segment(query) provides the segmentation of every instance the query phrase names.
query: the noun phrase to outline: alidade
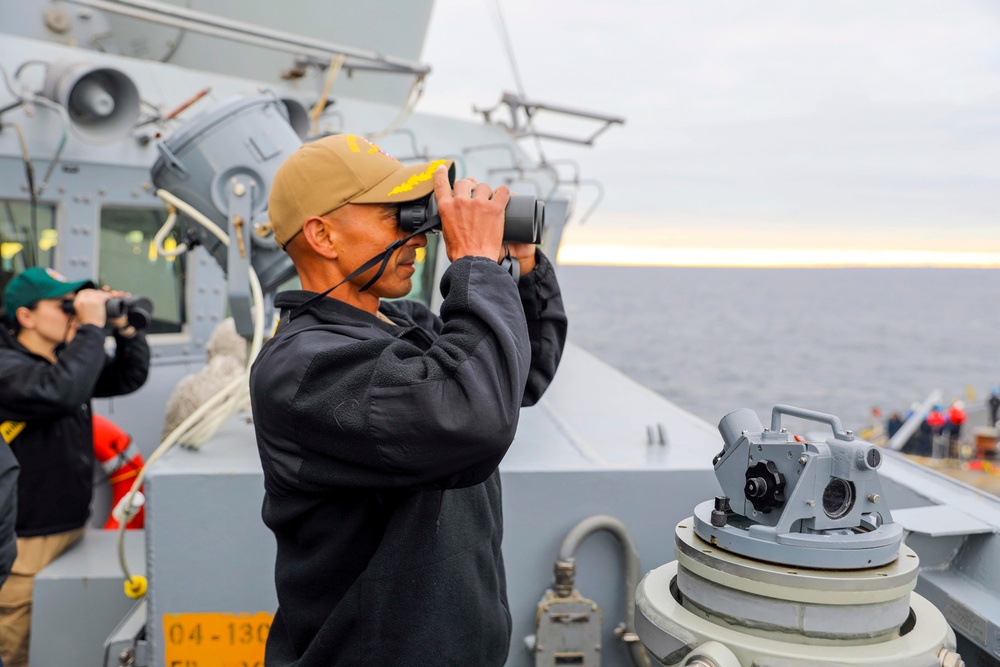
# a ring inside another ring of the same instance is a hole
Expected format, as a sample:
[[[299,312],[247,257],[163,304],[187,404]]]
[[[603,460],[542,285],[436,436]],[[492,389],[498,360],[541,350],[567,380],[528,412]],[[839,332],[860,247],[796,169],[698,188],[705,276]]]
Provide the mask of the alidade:
[[[779,404],[773,408],[771,428],[764,428],[754,412],[743,408],[724,417],[719,426],[725,445],[713,464],[724,495],[696,506],[694,513],[694,530],[701,539],[734,553],[766,561],[801,567],[832,569],[854,569],[884,565],[895,560],[902,538],[902,527],[892,522],[890,510],[882,500],[884,496],[877,472],[883,458],[880,448],[858,440],[842,427],[838,417]],[[782,415],[794,416],[831,425],[833,437],[824,442],[808,442],[781,427]]]
[[[955,651],[955,635],[940,612],[913,591],[919,570],[918,556],[902,543],[903,529],[892,521],[877,472],[882,462],[882,450],[853,436],[835,416],[780,404],[773,408],[770,428],[764,428],[753,411],[745,409],[728,414],[718,425],[725,445],[713,462],[723,494],[696,506],[693,515],[675,527],[675,561],[647,573],[636,591],[636,630],[645,647],[664,665],[672,667],[840,667],[851,664],[887,667],[961,667],[965,665]],[[789,433],[781,424],[782,416],[793,416],[829,425],[833,436],[823,441],[811,441]]]

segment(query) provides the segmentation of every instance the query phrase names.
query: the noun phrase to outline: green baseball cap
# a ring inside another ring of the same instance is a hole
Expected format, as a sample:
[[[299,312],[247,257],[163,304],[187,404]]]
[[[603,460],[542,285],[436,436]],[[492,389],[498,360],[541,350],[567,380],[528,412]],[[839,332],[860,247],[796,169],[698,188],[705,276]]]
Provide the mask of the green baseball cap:
[[[25,270],[12,279],[4,289],[4,307],[9,317],[13,317],[19,307],[28,307],[39,300],[56,298],[86,288],[94,288],[94,283],[90,280],[70,282],[62,274],[50,268],[33,267]]]

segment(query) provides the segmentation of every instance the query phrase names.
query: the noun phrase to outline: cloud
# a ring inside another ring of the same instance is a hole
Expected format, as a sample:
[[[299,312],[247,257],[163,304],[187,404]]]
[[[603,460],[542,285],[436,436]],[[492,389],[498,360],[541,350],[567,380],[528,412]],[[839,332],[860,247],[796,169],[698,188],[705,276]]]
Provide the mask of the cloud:
[[[785,233],[790,229],[824,227],[851,233],[884,228],[887,237],[946,237],[972,251],[998,242],[993,230],[1000,215],[1000,44],[1000,8],[991,2],[971,0],[841,0],[835,3],[808,3],[779,0],[699,3],[657,0],[534,2],[515,0],[502,5],[527,95],[535,99],[625,116],[627,125],[610,129],[592,150],[547,143],[546,155],[578,160],[584,177],[600,179],[607,191],[600,213],[643,221],[632,226],[647,227],[660,220],[677,228],[686,218],[714,222],[687,230],[708,234],[720,220],[753,220],[763,235]],[[470,117],[470,104],[490,105],[515,84],[484,4],[438,0],[424,56],[435,68],[421,109]]]

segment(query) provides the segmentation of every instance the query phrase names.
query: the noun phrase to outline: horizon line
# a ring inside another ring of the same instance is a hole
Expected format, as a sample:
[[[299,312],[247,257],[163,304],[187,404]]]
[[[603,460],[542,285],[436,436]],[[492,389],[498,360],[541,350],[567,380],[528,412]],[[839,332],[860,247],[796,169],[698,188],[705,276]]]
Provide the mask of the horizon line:
[[[557,259],[560,264],[569,265],[630,266],[693,268],[976,268],[981,269],[1000,268],[1000,253],[893,250],[867,250],[799,248],[749,248],[745,249],[693,247],[689,248],[663,248],[631,246],[564,245],[558,250]]]

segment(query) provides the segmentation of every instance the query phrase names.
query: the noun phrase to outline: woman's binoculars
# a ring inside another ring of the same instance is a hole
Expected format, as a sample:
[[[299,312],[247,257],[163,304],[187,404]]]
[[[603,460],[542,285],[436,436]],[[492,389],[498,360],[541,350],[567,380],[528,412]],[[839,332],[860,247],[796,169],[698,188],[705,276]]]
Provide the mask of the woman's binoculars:
[[[106,302],[106,312],[109,319],[127,316],[129,324],[138,329],[144,329],[149,327],[153,305],[149,298],[141,296],[129,296],[127,297],[113,297]],[[62,310],[68,314],[75,316],[76,312],[72,301],[67,299],[61,303]]]

